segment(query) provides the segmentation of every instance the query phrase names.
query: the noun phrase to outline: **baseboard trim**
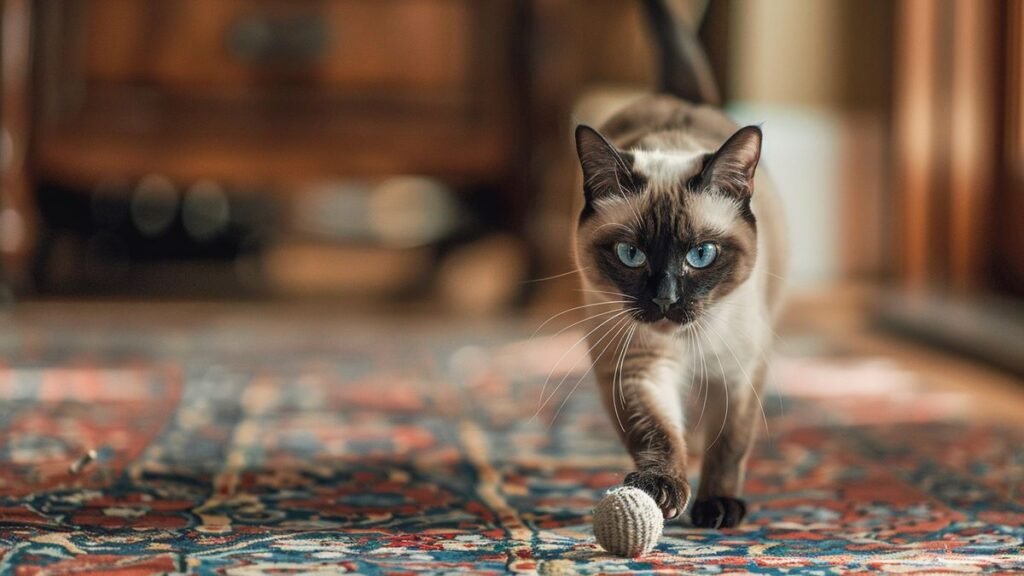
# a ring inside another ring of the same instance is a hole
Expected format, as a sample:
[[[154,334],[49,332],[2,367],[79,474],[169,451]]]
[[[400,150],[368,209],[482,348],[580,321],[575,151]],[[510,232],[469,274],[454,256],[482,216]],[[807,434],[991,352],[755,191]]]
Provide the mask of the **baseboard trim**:
[[[889,292],[880,299],[875,320],[879,328],[897,333],[928,344],[968,356],[1024,377],[1024,305],[993,296],[965,298],[934,294],[924,295]]]

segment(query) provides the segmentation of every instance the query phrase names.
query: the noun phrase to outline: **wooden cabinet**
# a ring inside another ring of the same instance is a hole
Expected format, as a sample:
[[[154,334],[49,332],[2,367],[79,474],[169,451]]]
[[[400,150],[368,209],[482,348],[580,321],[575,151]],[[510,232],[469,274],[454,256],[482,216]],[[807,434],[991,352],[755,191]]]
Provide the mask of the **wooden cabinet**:
[[[94,84],[121,87],[144,84],[170,95],[194,97],[236,97],[275,90],[302,96],[302,87],[313,87],[318,94],[344,98],[373,98],[389,101],[406,90],[463,104],[470,95],[472,61],[469,48],[474,47],[473,23],[481,15],[476,3],[457,0],[375,0],[250,2],[243,0],[170,0],[155,4],[147,0],[92,0],[84,21],[87,44],[84,61],[85,78]]]
[[[369,176],[399,173],[425,174],[473,184],[499,181],[516,169],[513,148],[521,121],[514,78],[525,39],[514,34],[521,17],[519,4],[511,1],[435,0],[71,0],[37,3],[40,101],[35,151],[37,171],[85,185],[107,177],[135,177],[155,171],[174,179],[281,180],[336,175]]]

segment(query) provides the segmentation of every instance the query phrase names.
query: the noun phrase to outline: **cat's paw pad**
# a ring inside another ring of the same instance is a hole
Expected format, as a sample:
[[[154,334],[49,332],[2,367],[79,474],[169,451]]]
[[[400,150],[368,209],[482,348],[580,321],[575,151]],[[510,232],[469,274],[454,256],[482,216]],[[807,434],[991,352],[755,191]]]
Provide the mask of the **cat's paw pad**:
[[[678,517],[685,508],[691,493],[687,480],[680,480],[670,475],[661,472],[644,470],[646,471],[637,471],[627,474],[624,480],[624,485],[639,488],[651,496],[655,501],[661,510],[665,519],[672,519]]]
[[[712,497],[705,499],[701,499],[695,502],[691,513],[692,525],[702,528],[730,528],[738,526],[746,515],[747,509],[744,500],[728,497]]]

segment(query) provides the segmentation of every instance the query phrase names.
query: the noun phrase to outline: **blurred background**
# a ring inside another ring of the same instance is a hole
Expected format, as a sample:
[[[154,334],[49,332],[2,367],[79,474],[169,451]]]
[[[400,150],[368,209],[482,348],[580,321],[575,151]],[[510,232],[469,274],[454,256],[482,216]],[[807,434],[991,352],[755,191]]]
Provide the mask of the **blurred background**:
[[[597,122],[652,86],[656,61],[640,2],[626,0],[64,0],[3,0],[0,241],[4,302],[186,301],[288,303],[387,313],[407,309],[454,316],[527,315],[567,308],[579,297],[572,275],[545,280],[572,270],[569,242],[580,194],[570,131],[576,122]],[[764,123],[766,162],[785,198],[792,249],[791,325],[869,323],[944,345],[1024,373],[1024,73],[1024,2],[1017,0],[716,0],[702,17],[701,35],[729,109],[741,122]],[[679,2],[697,15],[705,2]]]

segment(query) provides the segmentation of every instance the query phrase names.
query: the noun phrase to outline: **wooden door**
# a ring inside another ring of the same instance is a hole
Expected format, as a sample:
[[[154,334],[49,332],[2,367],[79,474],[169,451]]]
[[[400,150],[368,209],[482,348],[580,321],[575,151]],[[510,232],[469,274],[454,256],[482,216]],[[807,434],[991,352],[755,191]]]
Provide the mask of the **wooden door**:
[[[1007,5],[1007,73],[1006,98],[1007,120],[1005,124],[1005,175],[1004,184],[997,189],[994,205],[993,265],[991,269],[993,288],[997,291],[1024,300],[1024,0],[1011,0]]]

